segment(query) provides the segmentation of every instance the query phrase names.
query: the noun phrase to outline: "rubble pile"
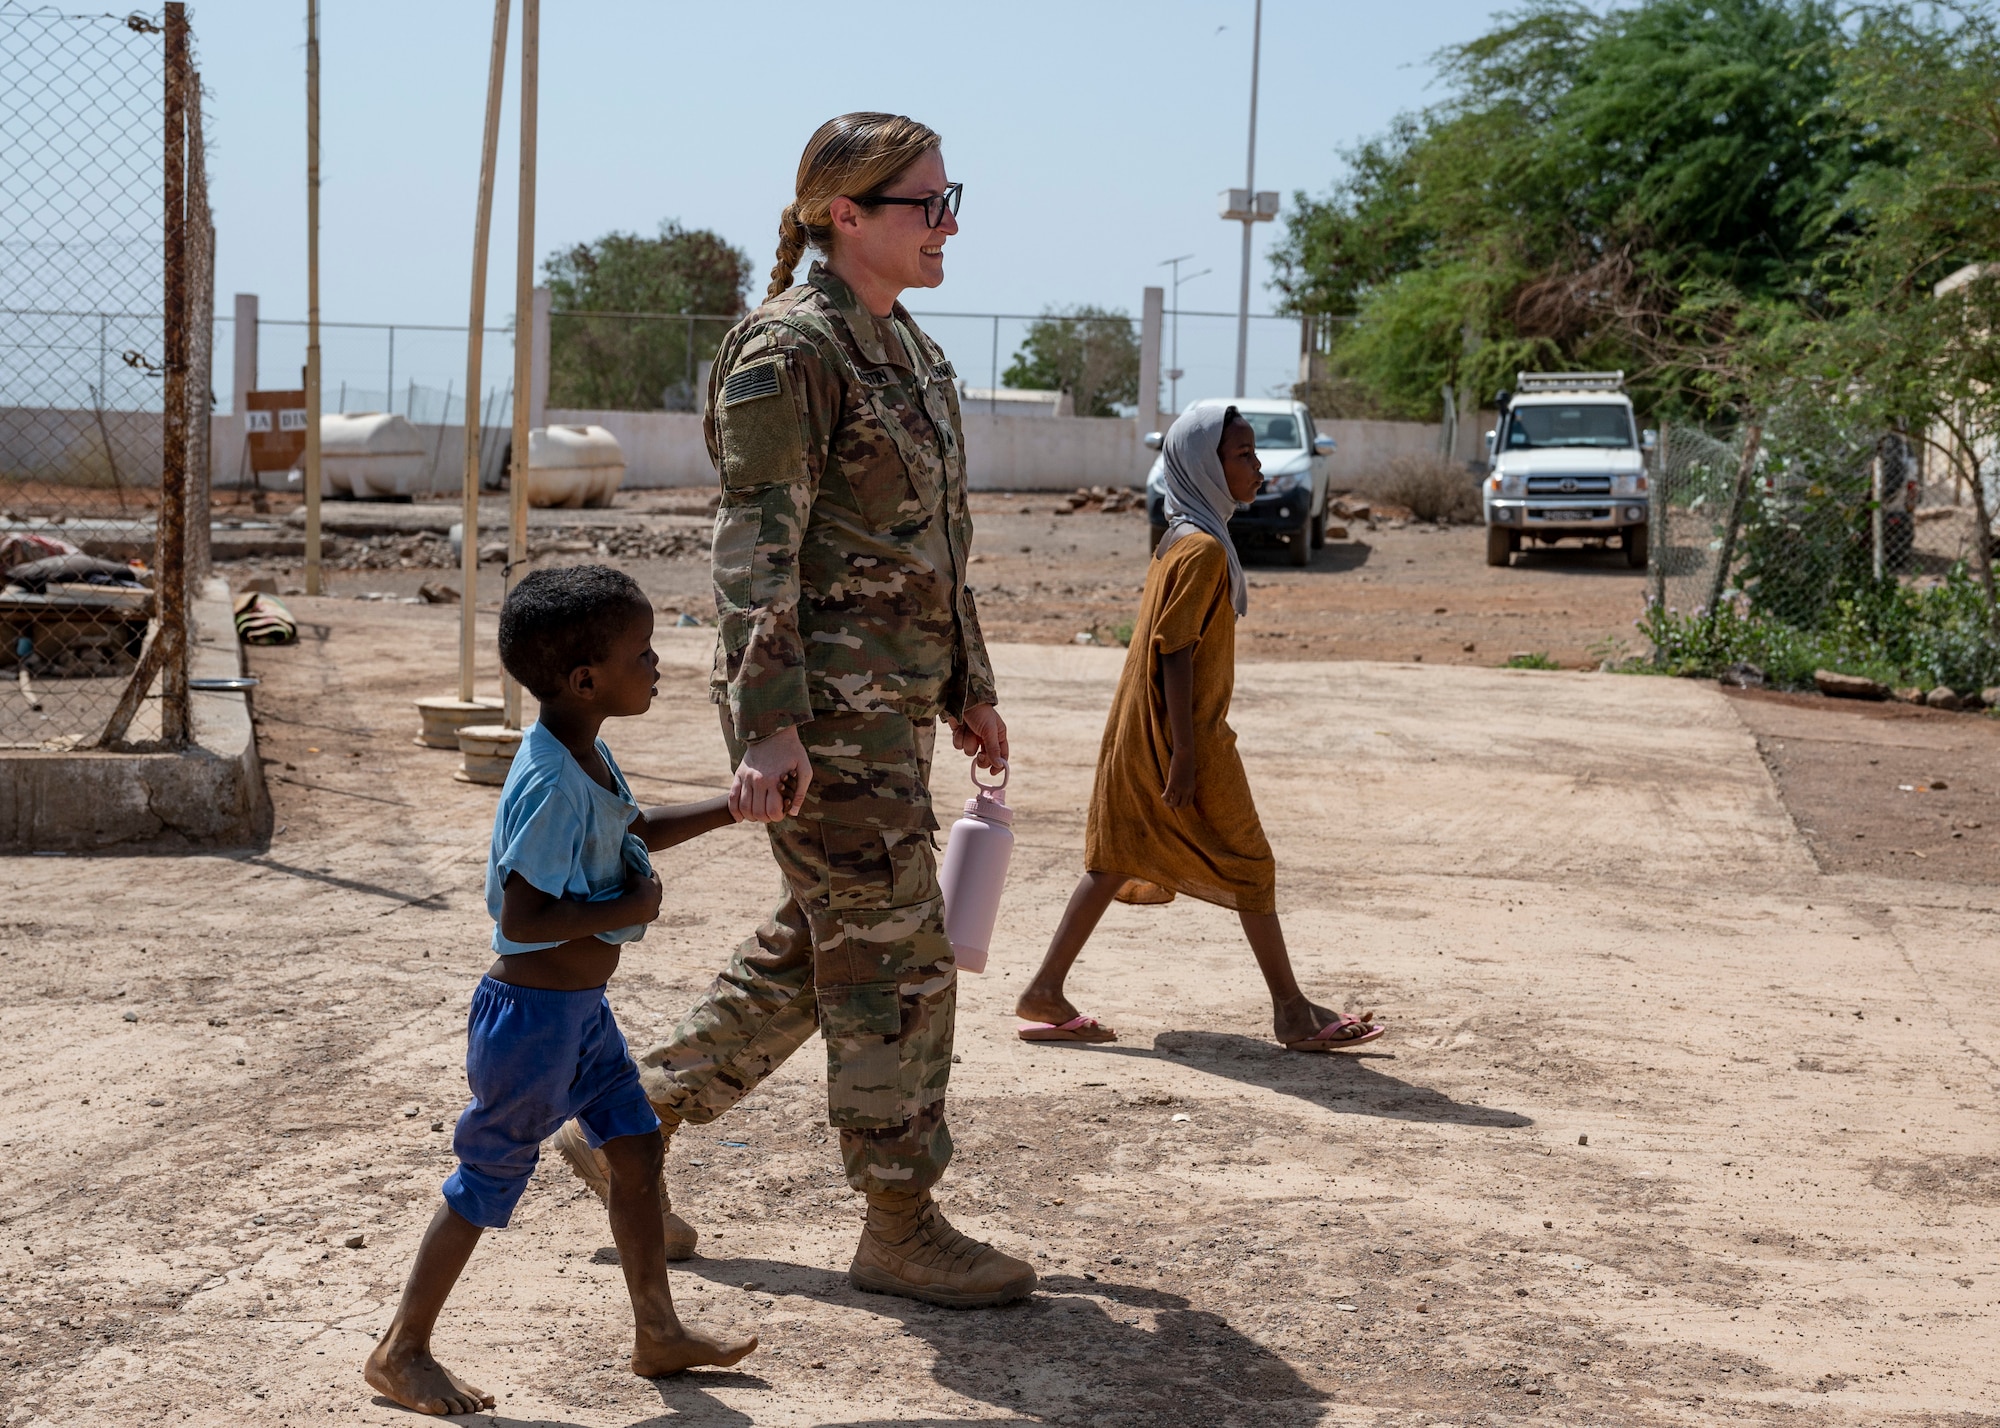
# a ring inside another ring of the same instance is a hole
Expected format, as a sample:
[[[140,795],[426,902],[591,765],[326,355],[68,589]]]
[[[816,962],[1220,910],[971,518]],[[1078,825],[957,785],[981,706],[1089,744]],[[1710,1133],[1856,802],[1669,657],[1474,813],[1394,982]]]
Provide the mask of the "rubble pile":
[[[708,529],[639,525],[583,526],[529,530],[528,556],[532,560],[554,555],[590,555],[631,560],[659,560],[708,555],[713,534]],[[482,543],[480,554],[482,562],[504,562],[508,550],[505,540]]]
[[[1144,494],[1138,488],[1080,487],[1063,499],[1063,503],[1055,508],[1053,515],[1067,515],[1092,508],[1104,514],[1115,514],[1144,507]]]

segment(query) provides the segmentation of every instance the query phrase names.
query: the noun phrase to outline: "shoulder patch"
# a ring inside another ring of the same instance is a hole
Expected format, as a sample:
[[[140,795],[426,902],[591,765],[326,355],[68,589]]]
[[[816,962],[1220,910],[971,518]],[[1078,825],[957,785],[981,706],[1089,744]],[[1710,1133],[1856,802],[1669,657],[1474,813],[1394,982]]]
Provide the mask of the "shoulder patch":
[[[729,407],[743,402],[779,395],[780,385],[777,361],[763,361],[742,366],[731,372],[722,387],[722,406]]]

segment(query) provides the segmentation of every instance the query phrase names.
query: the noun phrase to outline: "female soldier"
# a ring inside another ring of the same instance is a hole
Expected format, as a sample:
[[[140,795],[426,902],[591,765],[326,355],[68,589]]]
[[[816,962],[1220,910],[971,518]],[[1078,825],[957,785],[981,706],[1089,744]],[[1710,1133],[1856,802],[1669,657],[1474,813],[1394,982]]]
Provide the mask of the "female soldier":
[[[829,1111],[850,1183],[868,1197],[868,1219],[849,1275],[855,1286],[959,1307],[1006,1303],[1033,1291],[1032,1266],[957,1233],[929,1196],[952,1154],[943,1105],[952,1056],[955,976],[936,873],[928,779],[935,722],[942,715],[958,747],[992,770],[1004,765],[1008,742],[965,573],[971,535],[954,370],[897,299],[902,290],[942,283],[944,243],[956,232],[960,185],[948,182],[936,132],[904,116],[854,112],[823,124],[803,152],[765,303],[726,335],[712,369],[705,433],[723,485],[712,554],[720,632],[712,683],[735,773],[730,800],[741,817],[768,822],[785,900],[670,1036],[638,1059],[648,1094],[668,1133],[683,1120],[706,1124],[736,1102],[820,1027],[827,1047]],[[587,1145],[566,1126],[555,1146],[587,1180],[596,1180]],[[683,1257],[692,1252],[694,1232],[674,1216],[668,1238]],[[807,246],[825,256],[796,287],[791,278]]]

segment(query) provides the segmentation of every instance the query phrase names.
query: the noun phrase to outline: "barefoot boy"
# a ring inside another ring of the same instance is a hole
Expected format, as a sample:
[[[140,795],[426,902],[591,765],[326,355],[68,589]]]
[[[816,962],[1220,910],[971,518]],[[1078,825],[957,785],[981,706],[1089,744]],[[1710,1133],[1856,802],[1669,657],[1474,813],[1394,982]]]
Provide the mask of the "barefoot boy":
[[[541,1141],[573,1115],[609,1163],[609,1217],[637,1323],[631,1370],[649,1378],[700,1365],[732,1365],[756,1347],[756,1337],[719,1337],[688,1329],[676,1317],[669,1290],[659,1205],[662,1137],[603,991],[626,942],[639,939],[659,911],[663,891],[646,855],[734,822],[725,796],[689,805],[639,809],[598,731],[607,718],[643,715],[657,690],[652,610],[635,582],[615,569],[587,566],[533,572],[509,595],[500,617],[499,646],[503,665],[540,703],[540,720],[526,731],[501,795],[486,881],[497,958],[475,991],[468,1023],[467,1073],[473,1095],[453,1137],[459,1165],[442,1186],[443,1202],[424,1235],[395,1319],[366,1362],[365,1377],[381,1393],[408,1408],[431,1414],[460,1414],[494,1406],[494,1397],[443,1368],[429,1353],[432,1327],[485,1227],[505,1227],[537,1162]]]

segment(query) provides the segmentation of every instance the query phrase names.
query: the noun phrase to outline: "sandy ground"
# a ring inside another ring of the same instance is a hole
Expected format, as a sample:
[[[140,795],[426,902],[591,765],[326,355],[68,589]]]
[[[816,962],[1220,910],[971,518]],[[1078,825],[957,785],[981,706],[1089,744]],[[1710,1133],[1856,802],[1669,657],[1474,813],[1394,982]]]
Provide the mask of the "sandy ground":
[[[538,1172],[512,1228],[484,1244],[440,1330],[439,1351],[499,1396],[494,1425],[1091,1423],[1096,1424],[1995,1424],[2000,1006],[1987,863],[1925,881],[1932,858],[1850,865],[1817,807],[1847,799],[1815,770],[1867,766],[1885,807],[1993,790],[1994,726],[1975,719],[1896,721],[1728,698],[1692,682],[1397,663],[1271,662],[1243,667],[1235,720],[1281,868],[1280,901],[1304,981],[1333,1003],[1380,1008],[1394,1028],[1371,1055],[1318,1059],[1282,1054],[1232,918],[1201,906],[1114,910],[1071,987],[1125,1036],[1108,1049],[1032,1048],[1014,1040],[1009,1009],[1077,874],[1083,808],[1118,651],[1010,644],[995,651],[1016,747],[1020,845],[992,973],[964,978],[952,1114],[960,1152],[940,1196],[959,1224],[1037,1262],[1043,1292],[1011,1310],[959,1315],[847,1289],[857,1212],[823,1128],[823,1059],[811,1045],[725,1121],[675,1138],[672,1193],[706,1238],[673,1285],[688,1316],[756,1327],[766,1346],[736,1370],[649,1384],[621,1369],[629,1322],[601,1208],[554,1167]],[[463,1010],[487,954],[479,884],[495,792],[451,781],[452,755],[414,748],[411,697],[448,691],[454,610],[300,598],[301,645],[252,653],[278,832],[256,854],[0,860],[0,1419],[12,1425],[408,1423],[358,1378],[449,1162],[446,1129],[462,1104]],[[776,882],[759,833],[737,828],[663,856],[667,911],[615,981],[612,1000],[635,1040],[669,1026],[767,904]],[[711,632],[663,630],[663,699],[610,736],[642,797],[687,798],[720,786],[725,766],[702,685]],[[1914,821],[1896,841],[1965,842]],[[1904,794],[1920,766],[1950,787]]]
[[[1277,545],[1245,551],[1253,606],[1238,636],[1242,660],[1363,659],[1501,666],[1515,653],[1540,653],[1568,668],[1586,668],[1648,648],[1632,625],[1643,607],[1645,572],[1628,570],[1619,553],[1563,545],[1524,553],[1510,570],[1485,567],[1483,528],[1385,520],[1347,524],[1345,539],[1330,539],[1306,568],[1293,569]],[[1144,581],[1150,541],[1144,511],[1055,513],[1060,502],[1048,493],[973,495],[976,535],[969,575],[989,640],[1070,644],[1080,633],[1108,645],[1133,618]],[[663,608],[713,623],[714,609],[705,546],[697,548],[710,523],[691,513],[703,504],[695,493],[621,492],[615,513],[578,513],[580,518],[690,534],[689,552],[677,559],[621,560]],[[337,593],[414,597],[423,582],[459,583],[456,570],[401,565],[386,548],[366,569],[329,571],[328,588]],[[230,567],[231,578],[262,572],[289,586],[300,580],[297,562],[262,560]],[[481,599],[499,599],[498,566],[482,570]]]

